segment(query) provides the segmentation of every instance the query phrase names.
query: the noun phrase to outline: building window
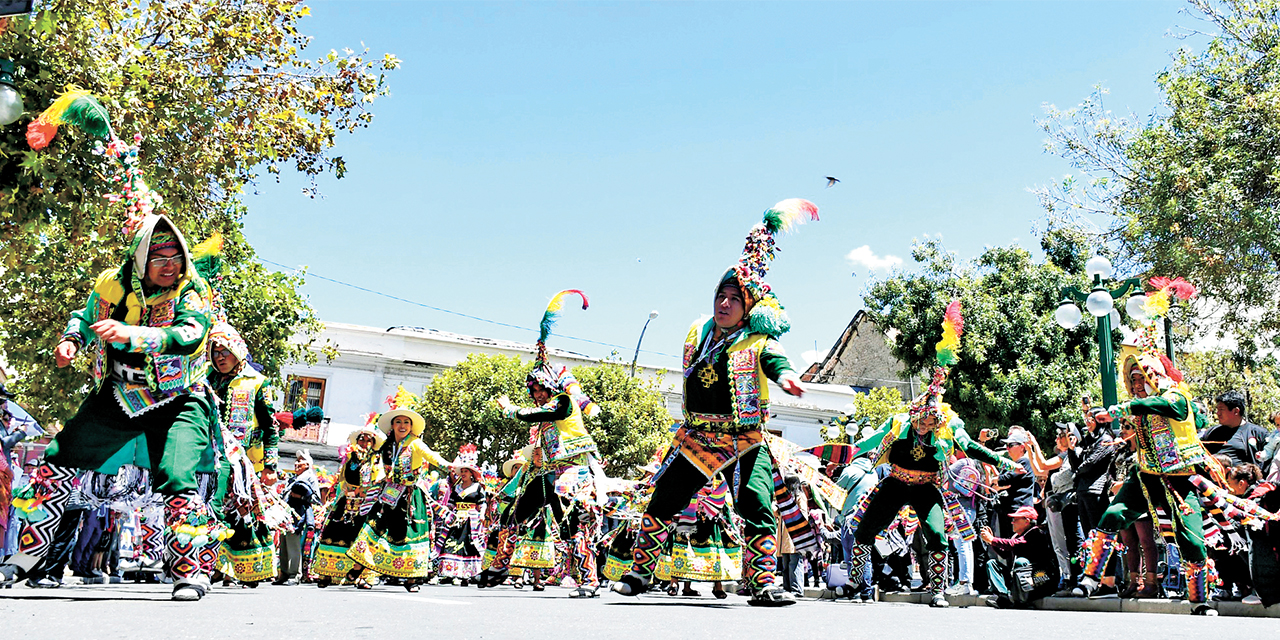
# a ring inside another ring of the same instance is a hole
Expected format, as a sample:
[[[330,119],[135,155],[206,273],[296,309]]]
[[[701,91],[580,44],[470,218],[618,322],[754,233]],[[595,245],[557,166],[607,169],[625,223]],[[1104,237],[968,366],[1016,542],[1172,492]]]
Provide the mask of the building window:
[[[325,379],[299,376],[290,376],[286,398],[286,407],[291,409],[317,407],[324,407]]]

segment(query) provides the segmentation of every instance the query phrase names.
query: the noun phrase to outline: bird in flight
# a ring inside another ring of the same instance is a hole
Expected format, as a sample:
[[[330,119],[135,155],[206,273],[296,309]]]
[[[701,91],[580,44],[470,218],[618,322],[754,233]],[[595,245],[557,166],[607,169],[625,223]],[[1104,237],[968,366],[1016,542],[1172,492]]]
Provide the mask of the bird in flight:
[[[826,176],[827,183],[826,188],[831,188],[836,184],[840,182],[836,177]]]

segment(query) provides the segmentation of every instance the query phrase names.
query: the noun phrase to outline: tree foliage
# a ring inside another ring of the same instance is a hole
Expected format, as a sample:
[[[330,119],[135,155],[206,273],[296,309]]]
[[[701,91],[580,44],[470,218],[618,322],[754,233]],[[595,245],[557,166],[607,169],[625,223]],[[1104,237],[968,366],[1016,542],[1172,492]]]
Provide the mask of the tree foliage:
[[[909,406],[895,386],[873,387],[868,392],[856,394],[852,402],[853,410],[851,415],[838,417],[826,428],[822,429],[821,434],[825,442],[853,443],[860,439],[863,428],[877,428],[893,415],[904,412]],[[838,426],[847,419],[844,428],[830,428]],[[854,425],[852,434],[848,425]]]
[[[52,351],[71,311],[83,303],[95,275],[122,262],[124,241],[117,234],[124,212],[104,201],[113,171],[92,151],[94,139],[65,125],[47,150],[32,151],[25,140],[25,127],[70,84],[92,91],[109,111],[117,136],[144,135],[141,152],[148,183],[166,199],[162,208],[193,242],[219,230],[227,239],[227,260],[232,272],[225,287],[231,319],[244,333],[253,353],[273,375],[285,361],[308,358],[308,345],[288,341],[295,334],[316,336],[322,326],[297,290],[301,277],[270,273],[254,261],[254,252],[241,234],[242,196],[262,170],[277,175],[286,165],[313,179],[325,171],[341,177],[346,169],[342,157],[332,153],[337,134],[368,126],[372,101],[386,92],[384,72],[399,66],[394,55],[367,61],[365,52],[332,51],[314,58],[302,57],[309,40],[297,27],[310,10],[295,0],[168,0],[160,2],[105,0],[48,0],[32,16],[12,19],[0,38],[0,50],[16,64],[15,84],[25,103],[27,116],[0,130],[0,292],[0,349],[18,373],[14,388],[42,421],[65,418],[73,411],[85,369],[56,371],[52,366]]]
[[[1219,350],[1189,353],[1182,355],[1177,364],[1186,376],[1187,382],[1196,398],[1203,400],[1208,416],[1212,422],[1216,396],[1228,390],[1242,391],[1247,399],[1247,418],[1270,429],[1269,416],[1280,410],[1280,363],[1273,357],[1268,357],[1259,362],[1251,364],[1241,364],[1231,353]]]
[[[1184,34],[1206,42],[1201,48],[1182,47],[1155,80],[1163,102],[1149,120],[1118,116],[1105,108],[1103,88],[1075,108],[1060,111],[1050,106],[1041,124],[1048,135],[1047,150],[1068,160],[1084,176],[1038,190],[1053,226],[1091,230],[1099,241],[1117,249],[1125,270],[1150,275],[1182,276],[1199,285],[1210,302],[1195,309],[1206,330],[1237,339],[1239,359],[1255,360],[1260,352],[1280,345],[1280,16],[1278,0],[1190,1],[1213,33],[1191,32]]]
[[[425,390],[416,408],[428,421],[423,438],[439,451],[450,452],[467,443],[477,444],[481,462],[499,465],[529,443],[530,425],[504,415],[493,400],[507,394],[516,404],[531,405],[524,382],[533,365],[517,357],[473,353],[457,365],[435,376]],[[587,429],[596,441],[609,474],[618,477],[634,475],[635,468],[648,462],[650,457],[669,437],[669,427],[672,421],[660,388],[659,378],[646,379],[629,377],[626,367],[617,362],[609,361],[598,365],[578,366],[571,370],[601,410],[597,416],[586,419]]]
[[[1092,325],[1088,321],[1067,332],[1054,323],[1053,316],[1062,287],[1079,283],[1062,265],[1074,267],[1084,250],[1070,234],[1048,233],[1042,243],[1050,262],[1036,263],[1028,250],[1017,247],[990,248],[971,263],[960,262],[935,239],[914,244],[912,256],[922,266],[918,274],[897,273],[871,286],[863,301],[877,325],[899,332],[891,350],[902,363],[904,376],[923,372],[925,385],[935,363],[935,345],[940,338],[944,309],[953,298],[961,300],[965,327],[961,343],[960,362],[951,368],[945,398],[974,432],[980,427],[1003,427],[1019,424],[1042,436],[1050,435],[1053,421],[1077,420],[1079,396],[1099,385]]]

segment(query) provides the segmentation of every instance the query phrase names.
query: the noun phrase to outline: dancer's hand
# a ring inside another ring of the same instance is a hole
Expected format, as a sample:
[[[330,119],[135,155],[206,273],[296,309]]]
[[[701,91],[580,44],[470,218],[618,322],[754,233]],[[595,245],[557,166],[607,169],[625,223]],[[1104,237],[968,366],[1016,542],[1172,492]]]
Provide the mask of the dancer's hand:
[[[798,377],[792,372],[788,372],[781,377],[779,381],[779,386],[787,393],[794,396],[799,397],[803,396],[804,390]]]
[[[57,368],[63,368],[69,365],[75,357],[78,351],[78,346],[74,341],[68,340],[64,340],[58,344],[55,350],[55,360]]]
[[[130,326],[118,321],[109,319],[97,322],[90,327],[105,344],[121,344],[129,342],[130,336]]]
[[[494,400],[504,413],[511,413],[514,408],[513,404],[508,397],[504,395]]]

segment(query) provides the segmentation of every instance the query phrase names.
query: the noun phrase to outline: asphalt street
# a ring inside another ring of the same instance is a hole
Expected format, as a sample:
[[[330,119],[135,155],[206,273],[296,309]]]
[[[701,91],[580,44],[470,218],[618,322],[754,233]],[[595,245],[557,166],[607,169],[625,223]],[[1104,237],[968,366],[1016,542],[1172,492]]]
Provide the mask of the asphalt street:
[[[647,595],[634,599],[608,594],[593,600],[571,600],[566,589],[550,588],[541,594],[505,587],[489,590],[448,586],[426,586],[416,595],[388,586],[360,592],[350,587],[262,586],[257,589],[218,588],[198,604],[170,602],[167,585],[68,586],[51,591],[20,587],[0,591],[0,637],[20,639],[67,638],[189,639],[331,638],[347,640],[370,638],[507,638],[563,640],[585,638],[841,638],[965,639],[998,640],[1061,638],[1094,640],[1107,638],[1270,640],[1280,637],[1280,623],[1273,619],[1062,611],[1004,611],[984,607],[933,609],[923,605],[886,603],[867,604],[809,600],[781,609],[750,608],[744,598],[678,597]]]

